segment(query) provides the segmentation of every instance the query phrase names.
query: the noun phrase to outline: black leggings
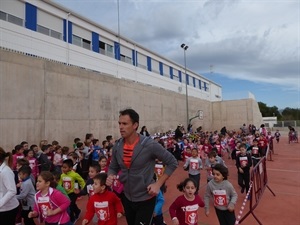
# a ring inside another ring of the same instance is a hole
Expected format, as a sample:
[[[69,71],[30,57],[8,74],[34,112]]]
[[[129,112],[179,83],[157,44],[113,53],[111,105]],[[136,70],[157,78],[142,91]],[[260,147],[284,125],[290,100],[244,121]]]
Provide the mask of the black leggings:
[[[70,205],[70,219],[73,223],[74,222],[76,218],[75,218],[80,212],[80,210],[77,205],[76,202],[78,195],[74,193],[72,193],[68,194],[69,197],[71,202]]]
[[[148,225],[152,224],[152,219],[155,205],[156,201],[156,197],[151,198],[151,199],[139,202],[132,202],[127,199],[124,194],[122,199],[122,203],[125,211],[126,220],[128,225]]]
[[[234,225],[236,220],[236,219],[234,211],[232,212],[231,212],[228,210],[222,210],[215,208],[215,209],[219,222],[220,225]]]
[[[19,206],[11,210],[3,212],[0,212],[0,218],[1,224],[4,223],[2,224],[9,225],[15,225],[15,222],[18,211]]]

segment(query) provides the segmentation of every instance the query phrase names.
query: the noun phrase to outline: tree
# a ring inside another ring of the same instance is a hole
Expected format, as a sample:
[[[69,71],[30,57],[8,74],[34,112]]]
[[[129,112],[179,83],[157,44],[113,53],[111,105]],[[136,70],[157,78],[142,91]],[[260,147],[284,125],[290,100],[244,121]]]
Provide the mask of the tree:
[[[282,116],[278,109],[279,108],[275,106],[269,107],[264,103],[262,102],[258,102],[258,104],[260,111],[261,112],[263,117],[272,117],[276,116],[278,120],[281,120]]]
[[[280,113],[277,107],[275,106],[270,107],[266,105],[266,104],[262,102],[258,102],[258,105],[263,117],[269,117],[276,116],[279,121],[290,120],[300,120],[300,109],[290,108],[288,107],[286,108]]]
[[[300,120],[300,110],[298,109],[290,108],[289,107],[285,108],[282,112],[282,117],[283,115],[284,120]]]

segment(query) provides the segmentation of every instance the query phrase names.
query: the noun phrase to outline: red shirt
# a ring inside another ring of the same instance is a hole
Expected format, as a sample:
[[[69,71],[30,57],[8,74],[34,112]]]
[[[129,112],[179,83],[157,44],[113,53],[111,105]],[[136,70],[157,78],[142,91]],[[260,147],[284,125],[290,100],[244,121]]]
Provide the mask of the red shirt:
[[[130,168],[131,162],[132,157],[134,148],[137,143],[138,143],[139,139],[138,137],[134,142],[134,143],[130,145],[131,144],[124,143],[123,150],[123,159],[124,163],[127,168]]]
[[[87,204],[87,210],[84,219],[86,219],[90,222],[95,214],[97,215],[98,221],[98,225],[117,225],[118,221],[117,220],[117,213],[122,213],[124,212],[123,207],[121,201],[116,195],[116,194],[110,191],[106,191],[102,193],[97,193],[90,197]]]
[[[210,152],[211,152],[212,146],[209,144],[204,144],[202,148],[202,149],[206,155],[207,154]]]
[[[268,144],[268,140],[265,138],[260,138],[258,141],[258,145],[260,148],[264,148],[267,147]]]
[[[187,200],[185,196],[181,195],[172,203],[169,209],[169,211],[171,218],[177,217],[178,220],[180,225],[194,225],[198,224],[198,211],[199,207],[204,207],[204,203],[200,196],[196,195],[195,196],[194,200],[192,201]]]

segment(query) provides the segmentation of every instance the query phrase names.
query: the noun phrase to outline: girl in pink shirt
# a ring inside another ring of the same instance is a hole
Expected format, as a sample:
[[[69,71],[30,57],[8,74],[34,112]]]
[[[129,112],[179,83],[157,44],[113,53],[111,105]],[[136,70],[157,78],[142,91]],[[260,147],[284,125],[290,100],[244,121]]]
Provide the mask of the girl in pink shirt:
[[[35,196],[35,201],[34,210],[29,213],[28,218],[39,217],[40,221],[41,222],[45,221],[45,225],[51,225],[55,224],[66,225],[70,220],[67,210],[70,204],[70,200],[63,194],[59,191],[53,188],[57,185],[54,181],[54,178],[51,172],[47,171],[42,171],[37,180],[36,187],[38,191]]]
[[[28,160],[30,168],[31,168],[31,173],[34,177],[36,182],[36,180],[38,175],[39,175],[38,162],[36,158],[34,156],[34,151],[33,149],[29,149],[27,155],[26,159]]]

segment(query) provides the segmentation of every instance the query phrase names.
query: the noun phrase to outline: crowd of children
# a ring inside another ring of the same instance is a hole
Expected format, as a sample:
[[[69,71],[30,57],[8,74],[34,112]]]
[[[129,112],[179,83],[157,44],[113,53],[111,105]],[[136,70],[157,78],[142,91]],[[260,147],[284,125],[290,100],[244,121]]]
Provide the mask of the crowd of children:
[[[73,148],[65,146],[60,146],[58,142],[54,140],[51,145],[45,140],[41,141],[39,146],[34,144],[30,146],[25,141],[14,147],[12,161],[12,168],[15,172],[16,187],[18,188],[17,198],[20,203],[19,211],[16,217],[16,224],[20,224],[23,217],[25,225],[35,225],[33,218],[37,217],[46,224],[59,224],[68,225],[75,224],[80,217],[81,212],[76,203],[77,199],[84,194],[89,196],[86,213],[83,220],[82,225],[92,222],[102,225],[117,224],[118,218],[122,216],[124,212],[120,198],[122,194],[122,185],[117,178],[111,187],[106,186],[107,173],[114,141],[111,135],[106,137],[101,146],[99,140],[94,138],[92,134],[87,134],[84,143],[79,138],[75,138]],[[254,132],[252,130],[239,132],[229,131],[224,133],[199,131],[194,133],[188,133],[176,139],[171,132],[152,137],[156,140],[174,155],[176,159],[184,161],[183,167],[188,173],[188,178],[177,186],[179,191],[184,192],[170,206],[169,211],[174,225],[197,224],[199,207],[205,207],[205,215],[209,215],[210,199],[213,199],[216,214],[221,224],[233,225],[235,221],[234,209],[237,199],[237,194],[232,185],[227,179],[228,175],[228,170],[223,159],[226,158],[235,160],[238,176],[238,184],[241,188],[241,193],[248,192],[250,179],[250,168],[258,163],[261,157],[265,156],[267,147],[273,144],[273,139],[279,142],[280,134],[277,130],[274,136],[258,131]],[[156,200],[156,205],[153,215],[153,225],[165,225],[162,210],[166,188],[164,184]],[[198,195],[202,168],[206,171],[207,188],[203,199]],[[154,179],[159,179],[164,169],[164,165],[157,161],[154,172]]]

